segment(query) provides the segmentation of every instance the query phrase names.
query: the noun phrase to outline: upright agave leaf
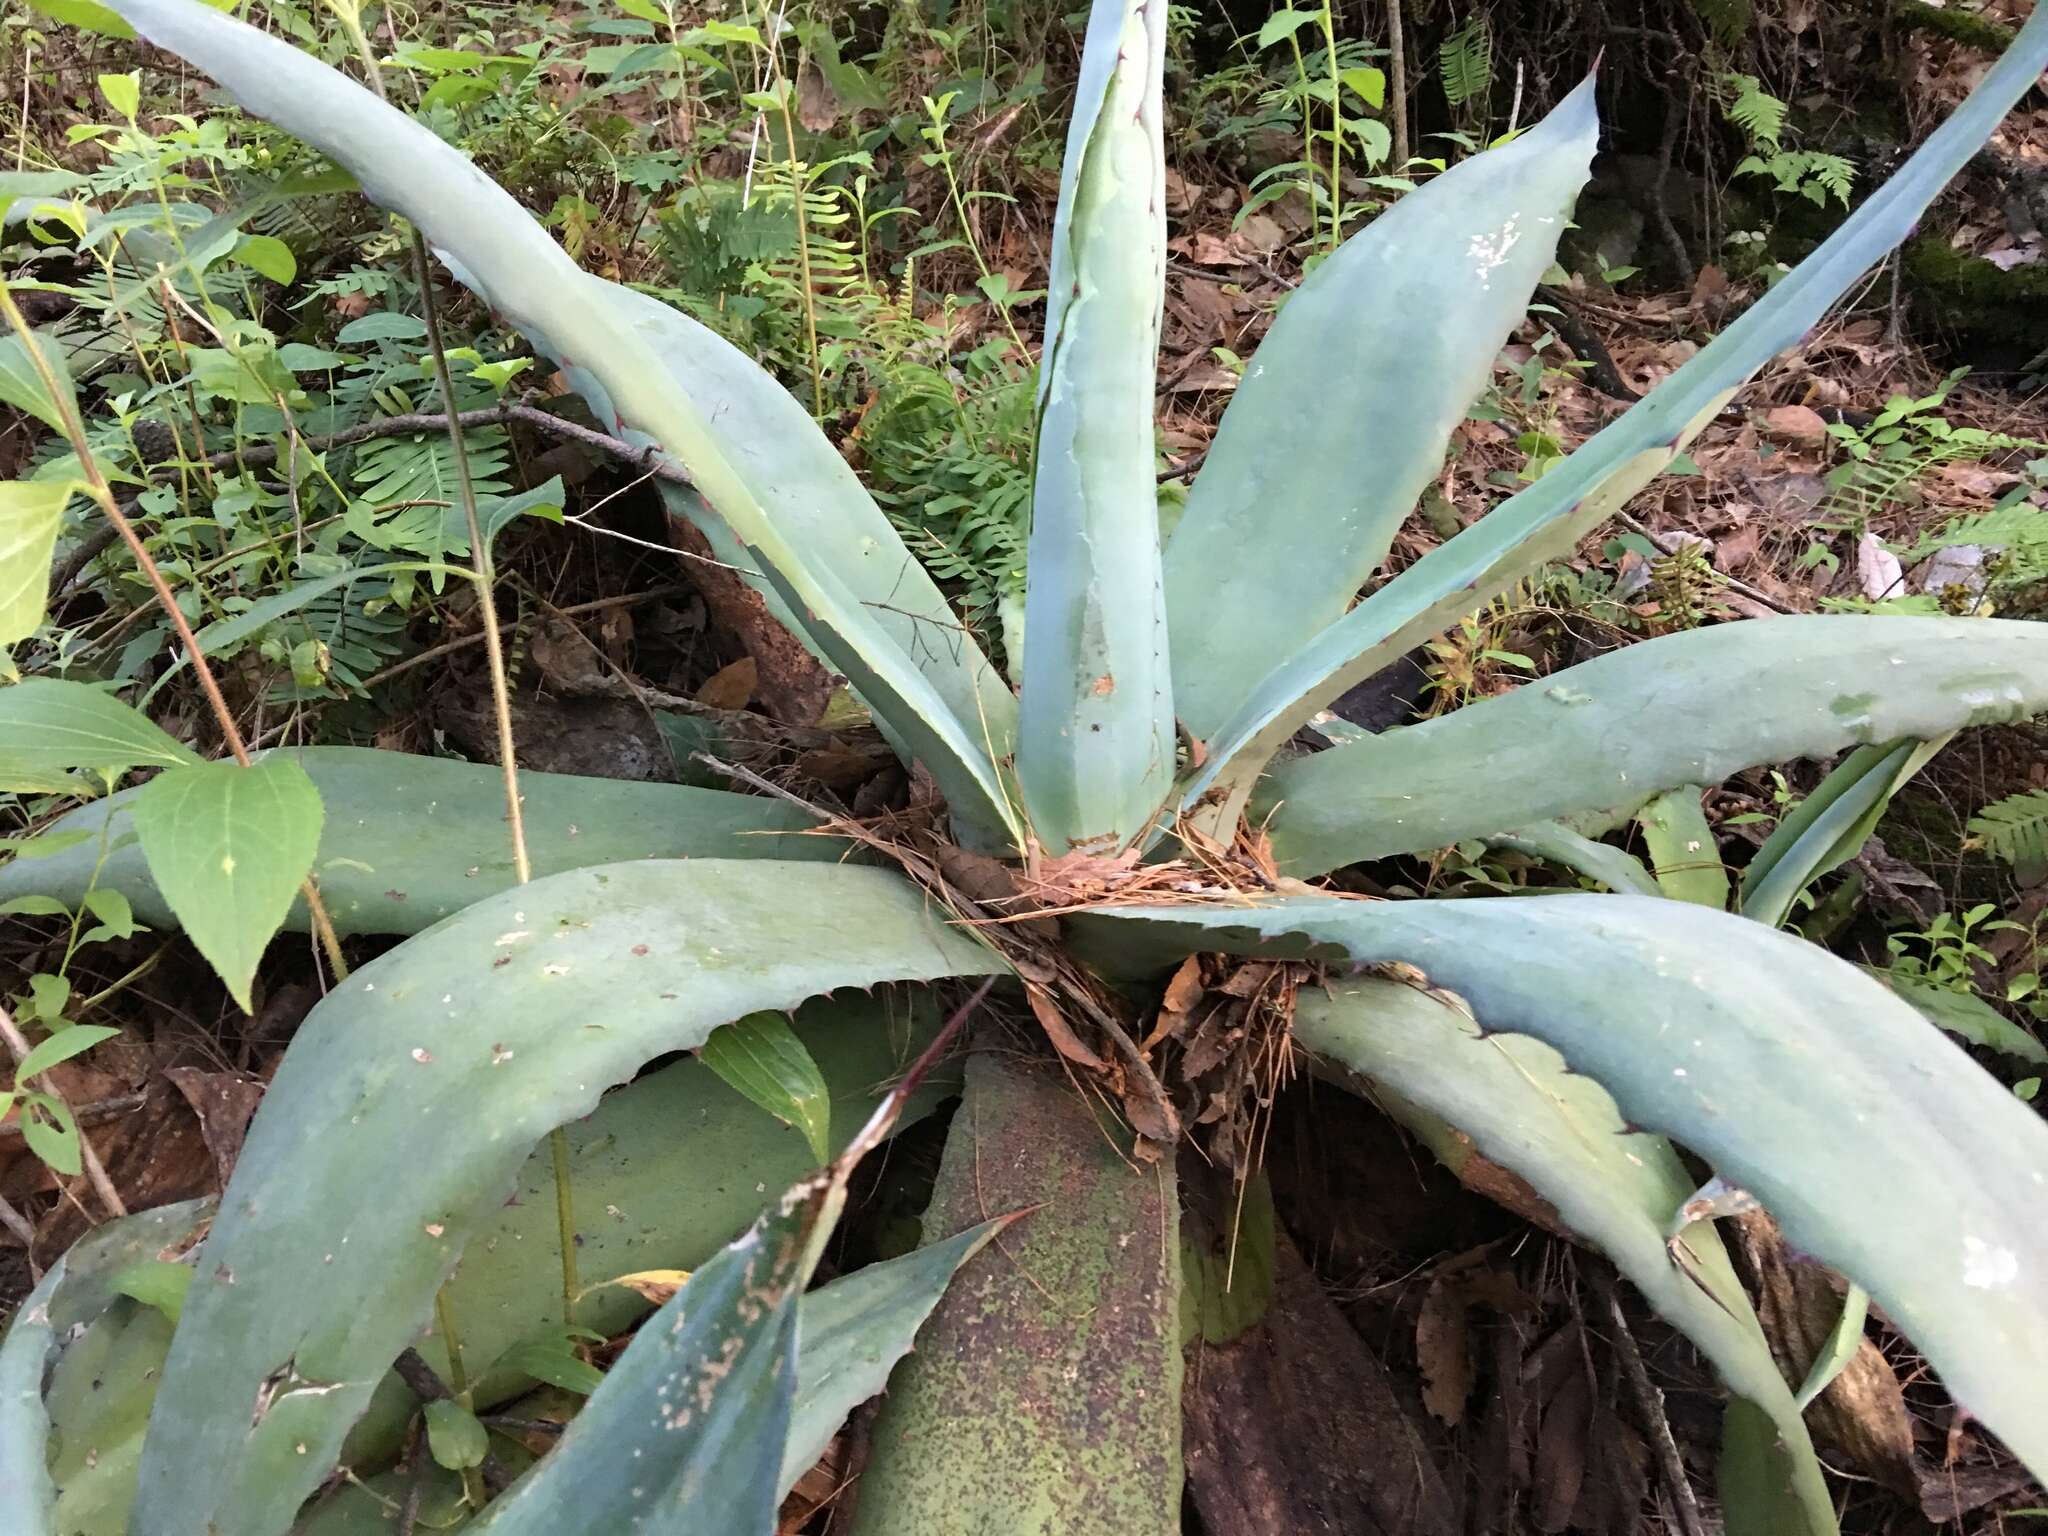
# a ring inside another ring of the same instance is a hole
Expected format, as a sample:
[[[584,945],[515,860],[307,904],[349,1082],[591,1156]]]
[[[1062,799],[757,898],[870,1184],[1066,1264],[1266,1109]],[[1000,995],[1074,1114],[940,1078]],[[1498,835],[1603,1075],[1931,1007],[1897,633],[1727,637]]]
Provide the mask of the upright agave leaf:
[[[1560,557],[1666,467],[1750,375],[1819,320],[1861,273],[1905,238],[1928,202],[1975,151],[2014,102],[2035,84],[2048,57],[2048,10],[2038,10],[1970,96],[1906,163],[1809,257],[1706,348],[1558,467],[1387,583],[1291,657],[1281,658],[1211,742],[1207,761],[1184,785],[1183,807],[1224,822],[1243,804],[1255,776],[1297,729],[1336,696],[1550,559]]]
[[[702,499],[749,557],[751,575],[774,590],[811,636],[933,773],[969,837],[994,846],[1018,841],[1019,829],[994,767],[1010,739],[1008,693],[931,581],[874,504],[803,412],[749,362],[693,321],[654,300],[581,272],[545,231],[459,152],[327,66],[279,40],[191,0],[116,0],[115,8],[147,38],[213,74],[246,109],[306,138],[353,173],[371,198],[417,223],[446,263],[573,377],[598,412],[622,431],[642,433],[690,474]]]
[[[1174,771],[1173,711],[1159,554],[1153,435],[1156,359],[1163,295],[1165,248],[1161,88],[1167,9],[1155,0],[1096,0],[1091,14],[1053,233],[1046,336],[1042,359],[1017,770],[1033,835],[1051,853],[1115,851],[1149,827],[1168,795]]]
[[[920,892],[891,872],[835,866],[693,860],[620,864],[554,876],[479,903],[356,972],[309,1015],[265,1099],[199,1261],[145,1446],[134,1536],[275,1536],[318,1484],[388,1364],[418,1332],[465,1243],[501,1204],[528,1149],[551,1128],[588,1111],[600,1093],[660,1052],[693,1048],[727,1020],[841,987],[1000,971],[995,956],[933,915]]]
[[[1378,567],[1419,494],[1441,471],[1449,434],[1485,387],[1496,358],[1552,260],[1596,147],[1599,127],[1592,79],[1586,80],[1537,126],[1503,146],[1471,157],[1395,204],[1324,262],[1287,301],[1233,395],[1166,551],[1165,572],[1172,641],[1175,710],[1194,736],[1206,739],[1225,724],[1271,667],[1339,617]]]
[[[1858,745],[1940,737],[1963,726],[2011,722],[2048,708],[2048,624],[2003,620],[1831,615],[1791,617],[1713,626],[1629,646],[1433,720],[1279,763],[1258,786],[1252,806],[1284,871],[1303,879],[1355,861],[1438,847],[1562,817],[1611,824],[1679,784],[1714,784],[1750,766],[1835,753]]]
[[[1162,965],[1201,948],[1411,965],[1465,1000],[1483,1029],[1531,1035],[1555,1048],[1570,1069],[1605,1086],[1629,1124],[1670,1135],[1763,1202],[1797,1246],[1860,1282],[1933,1363],[1955,1396],[2039,1476],[2048,1469],[2048,1232],[2037,1216],[2048,1190],[2048,1126],[1910,1008],[1852,965],[1760,924],[1686,904],[1627,896],[1570,895],[1509,901],[1300,899],[1251,908],[1100,909],[1067,922],[1129,963],[1144,953]]]

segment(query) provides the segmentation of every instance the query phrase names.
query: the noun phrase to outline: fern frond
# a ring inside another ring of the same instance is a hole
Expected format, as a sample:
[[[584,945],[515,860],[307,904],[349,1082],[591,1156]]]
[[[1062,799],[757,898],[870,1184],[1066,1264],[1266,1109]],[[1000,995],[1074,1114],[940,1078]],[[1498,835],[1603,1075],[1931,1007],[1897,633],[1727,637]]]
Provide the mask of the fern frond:
[[[1445,38],[1439,49],[1438,64],[1439,76],[1449,104],[1456,109],[1484,95],[1492,81],[1492,40],[1487,17],[1476,14],[1460,28]]]
[[[1936,533],[1922,538],[1912,552],[1916,556],[1955,545],[1975,545],[2008,550],[2039,550],[2048,559],[2048,511],[2024,499],[1955,520]]]
[[[2012,795],[1983,807],[1968,823],[1968,834],[1997,858],[2015,866],[2048,866],[2048,790],[2031,790]]]
[[[1718,77],[1718,83],[1723,93],[1723,107],[1730,120],[1748,136],[1754,146],[1775,151],[1781,148],[1782,135],[1789,109],[1787,103],[1766,91],[1757,77],[1742,73],[1728,72]]]

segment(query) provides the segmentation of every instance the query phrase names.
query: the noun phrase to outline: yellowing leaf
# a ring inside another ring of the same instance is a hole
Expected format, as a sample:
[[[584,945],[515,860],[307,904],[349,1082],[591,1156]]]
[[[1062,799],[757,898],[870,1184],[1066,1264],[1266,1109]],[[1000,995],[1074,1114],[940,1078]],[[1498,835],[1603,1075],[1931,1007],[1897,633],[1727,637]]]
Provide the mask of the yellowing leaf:
[[[72,488],[70,482],[0,482],[0,645],[8,645],[30,637],[41,624],[46,610],[50,567],[63,510]]]
[[[123,74],[103,74],[98,77],[98,85],[103,96],[123,118],[132,121],[139,111],[139,70]]]
[[[656,1306],[667,1303],[690,1279],[690,1271],[675,1269],[651,1269],[622,1275],[586,1289],[582,1294],[612,1286],[624,1287],[633,1291]]]

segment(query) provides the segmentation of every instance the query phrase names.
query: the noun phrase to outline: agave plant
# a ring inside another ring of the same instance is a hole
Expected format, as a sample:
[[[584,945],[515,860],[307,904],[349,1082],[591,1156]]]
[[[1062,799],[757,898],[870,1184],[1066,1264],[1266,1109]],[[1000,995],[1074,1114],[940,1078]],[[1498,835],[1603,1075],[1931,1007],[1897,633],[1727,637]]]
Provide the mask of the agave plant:
[[[297,50],[190,0],[109,0],[138,31],[337,160],[565,372],[600,419],[688,476],[666,492],[940,788],[955,850],[794,839],[792,808],[742,793],[524,777],[536,880],[513,883],[492,770],[339,748],[295,753],[326,803],[318,880],[338,928],[413,935],[334,989],[293,1039],[189,1272],[147,1420],[133,1412],[92,1527],[151,1536],[342,1529],[321,1485],[392,1441],[412,1402],[387,1370],[415,1344],[477,1406],[491,1382],[462,1383],[450,1323],[475,1362],[547,1317],[546,1161],[522,1164],[552,1128],[588,1117],[658,1156],[665,1216],[599,1266],[697,1268],[605,1374],[561,1443],[496,1498],[471,1487],[461,1517],[487,1532],[771,1531],[778,1495],[853,1402],[887,1384],[854,1518],[860,1532],[1171,1532],[1180,1529],[1180,1252],[1172,1103],[1139,1045],[1167,974],[1197,955],[1259,956],[1305,967],[1293,1039],[1326,1073],[1370,1088],[1446,1152],[1473,1149],[1525,1178],[1715,1364],[1730,1391],[1721,1494],[1732,1531],[1831,1533],[1835,1517],[1799,1410],[1707,1219],[1688,1223],[1685,1148],[1868,1293],[2038,1477],[2048,1470],[2048,1135],[2037,1117],[1879,982],[1777,928],[1799,890],[1849,855],[1924,741],[2048,707],[2048,628],[1982,619],[1795,617],[1654,639],[1427,723],[1297,756],[1287,746],[1336,696],[1595,530],[1903,234],[2048,60],[2048,15],[2036,15],[1966,103],[1838,232],[1710,346],[1561,465],[1358,601],[1553,256],[1598,135],[1590,81],[1534,128],[1406,196],[1326,261],[1287,303],[1235,394],[1173,538],[1161,551],[1154,485],[1154,385],[1164,266],[1161,5],[1095,0],[1054,225],[1020,690],[1013,694],[805,411],[748,360],[673,309],[580,271],[514,201],[423,127]],[[1022,986],[1060,1053],[1122,1096],[1136,1130],[1104,1126],[1057,1071],[972,1053],[919,1251],[803,1294],[847,1158],[720,1250],[752,1206],[816,1159],[691,1062],[603,1094],[732,1021],[799,1008],[799,1034],[841,1102],[866,1101],[930,1012],[814,999],[889,982],[918,991],[989,976]],[[172,1211],[98,1233],[51,1273],[0,1351],[0,1492],[35,1536],[94,1479],[67,1361],[114,1348],[116,1273],[200,1214]],[[1734,915],[1667,898],[1642,864],[1586,832],[1751,765],[1860,749],[1758,855]],[[1301,883],[1344,864],[1469,838],[1505,839],[1563,860],[1613,891],[1503,899],[1355,901]],[[72,814],[109,837],[3,877],[77,897],[97,877],[161,922],[180,915],[124,832],[135,802],[120,795]],[[57,769],[175,762],[28,711],[16,746]],[[1058,920],[998,925],[953,882],[996,859]],[[614,1332],[645,1302],[577,1318]],[[1030,1208],[996,1248],[983,1219]],[[1265,838],[1278,872],[1245,879]]]

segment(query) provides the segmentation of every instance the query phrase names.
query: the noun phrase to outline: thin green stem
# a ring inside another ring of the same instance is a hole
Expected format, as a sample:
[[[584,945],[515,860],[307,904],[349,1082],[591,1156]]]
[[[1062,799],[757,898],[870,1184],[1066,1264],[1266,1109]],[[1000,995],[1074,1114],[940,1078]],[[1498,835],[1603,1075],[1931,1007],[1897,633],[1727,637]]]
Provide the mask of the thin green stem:
[[[532,875],[524,828],[507,669],[496,608],[494,561],[478,515],[464,438],[434,296],[432,264],[424,235],[413,229],[412,249],[430,355],[443,408],[449,419],[449,439],[470,548],[491,689],[516,883],[530,883]],[[565,1134],[558,1128],[552,1133],[565,1320],[570,1322],[577,1285],[573,1204]],[[373,50],[364,34],[355,0],[330,0],[330,5],[343,26],[377,96],[389,102]]]
[[[950,199],[961,226],[963,238],[982,277],[992,282],[993,274],[987,263],[976,238],[946,140],[943,120],[935,116],[927,136],[935,147],[935,157],[947,184]],[[997,305],[1005,326],[1020,358],[1028,363],[1029,355],[1006,305]]]
[[[1341,89],[1331,0],[1323,0],[1320,12],[1321,28],[1324,36],[1328,77],[1330,88],[1331,138],[1328,179],[1330,210],[1329,248],[1333,253],[1341,242],[1340,172],[1343,136]]]
[[[569,1143],[564,1128],[556,1127],[550,1137],[559,1233],[563,1234],[561,1242],[561,1270],[565,1326],[575,1326],[574,1308],[579,1289],[578,1271],[575,1247],[575,1224],[573,1204],[573,1185]]]
[[[469,1386],[461,1342],[448,1301],[447,1288],[445,1284],[435,1295],[436,1326],[442,1337],[449,1369],[449,1386],[455,1399],[465,1408],[470,1408]],[[489,1498],[479,1468],[471,1467],[461,1471],[465,1499],[472,1508],[481,1510]]]
[[[794,206],[802,297],[811,375],[814,419],[823,419],[822,360],[817,327],[816,306],[807,213],[807,177],[797,149],[794,118],[790,106],[791,88],[781,73],[778,58],[776,64],[776,84],[789,154],[789,164]]]

